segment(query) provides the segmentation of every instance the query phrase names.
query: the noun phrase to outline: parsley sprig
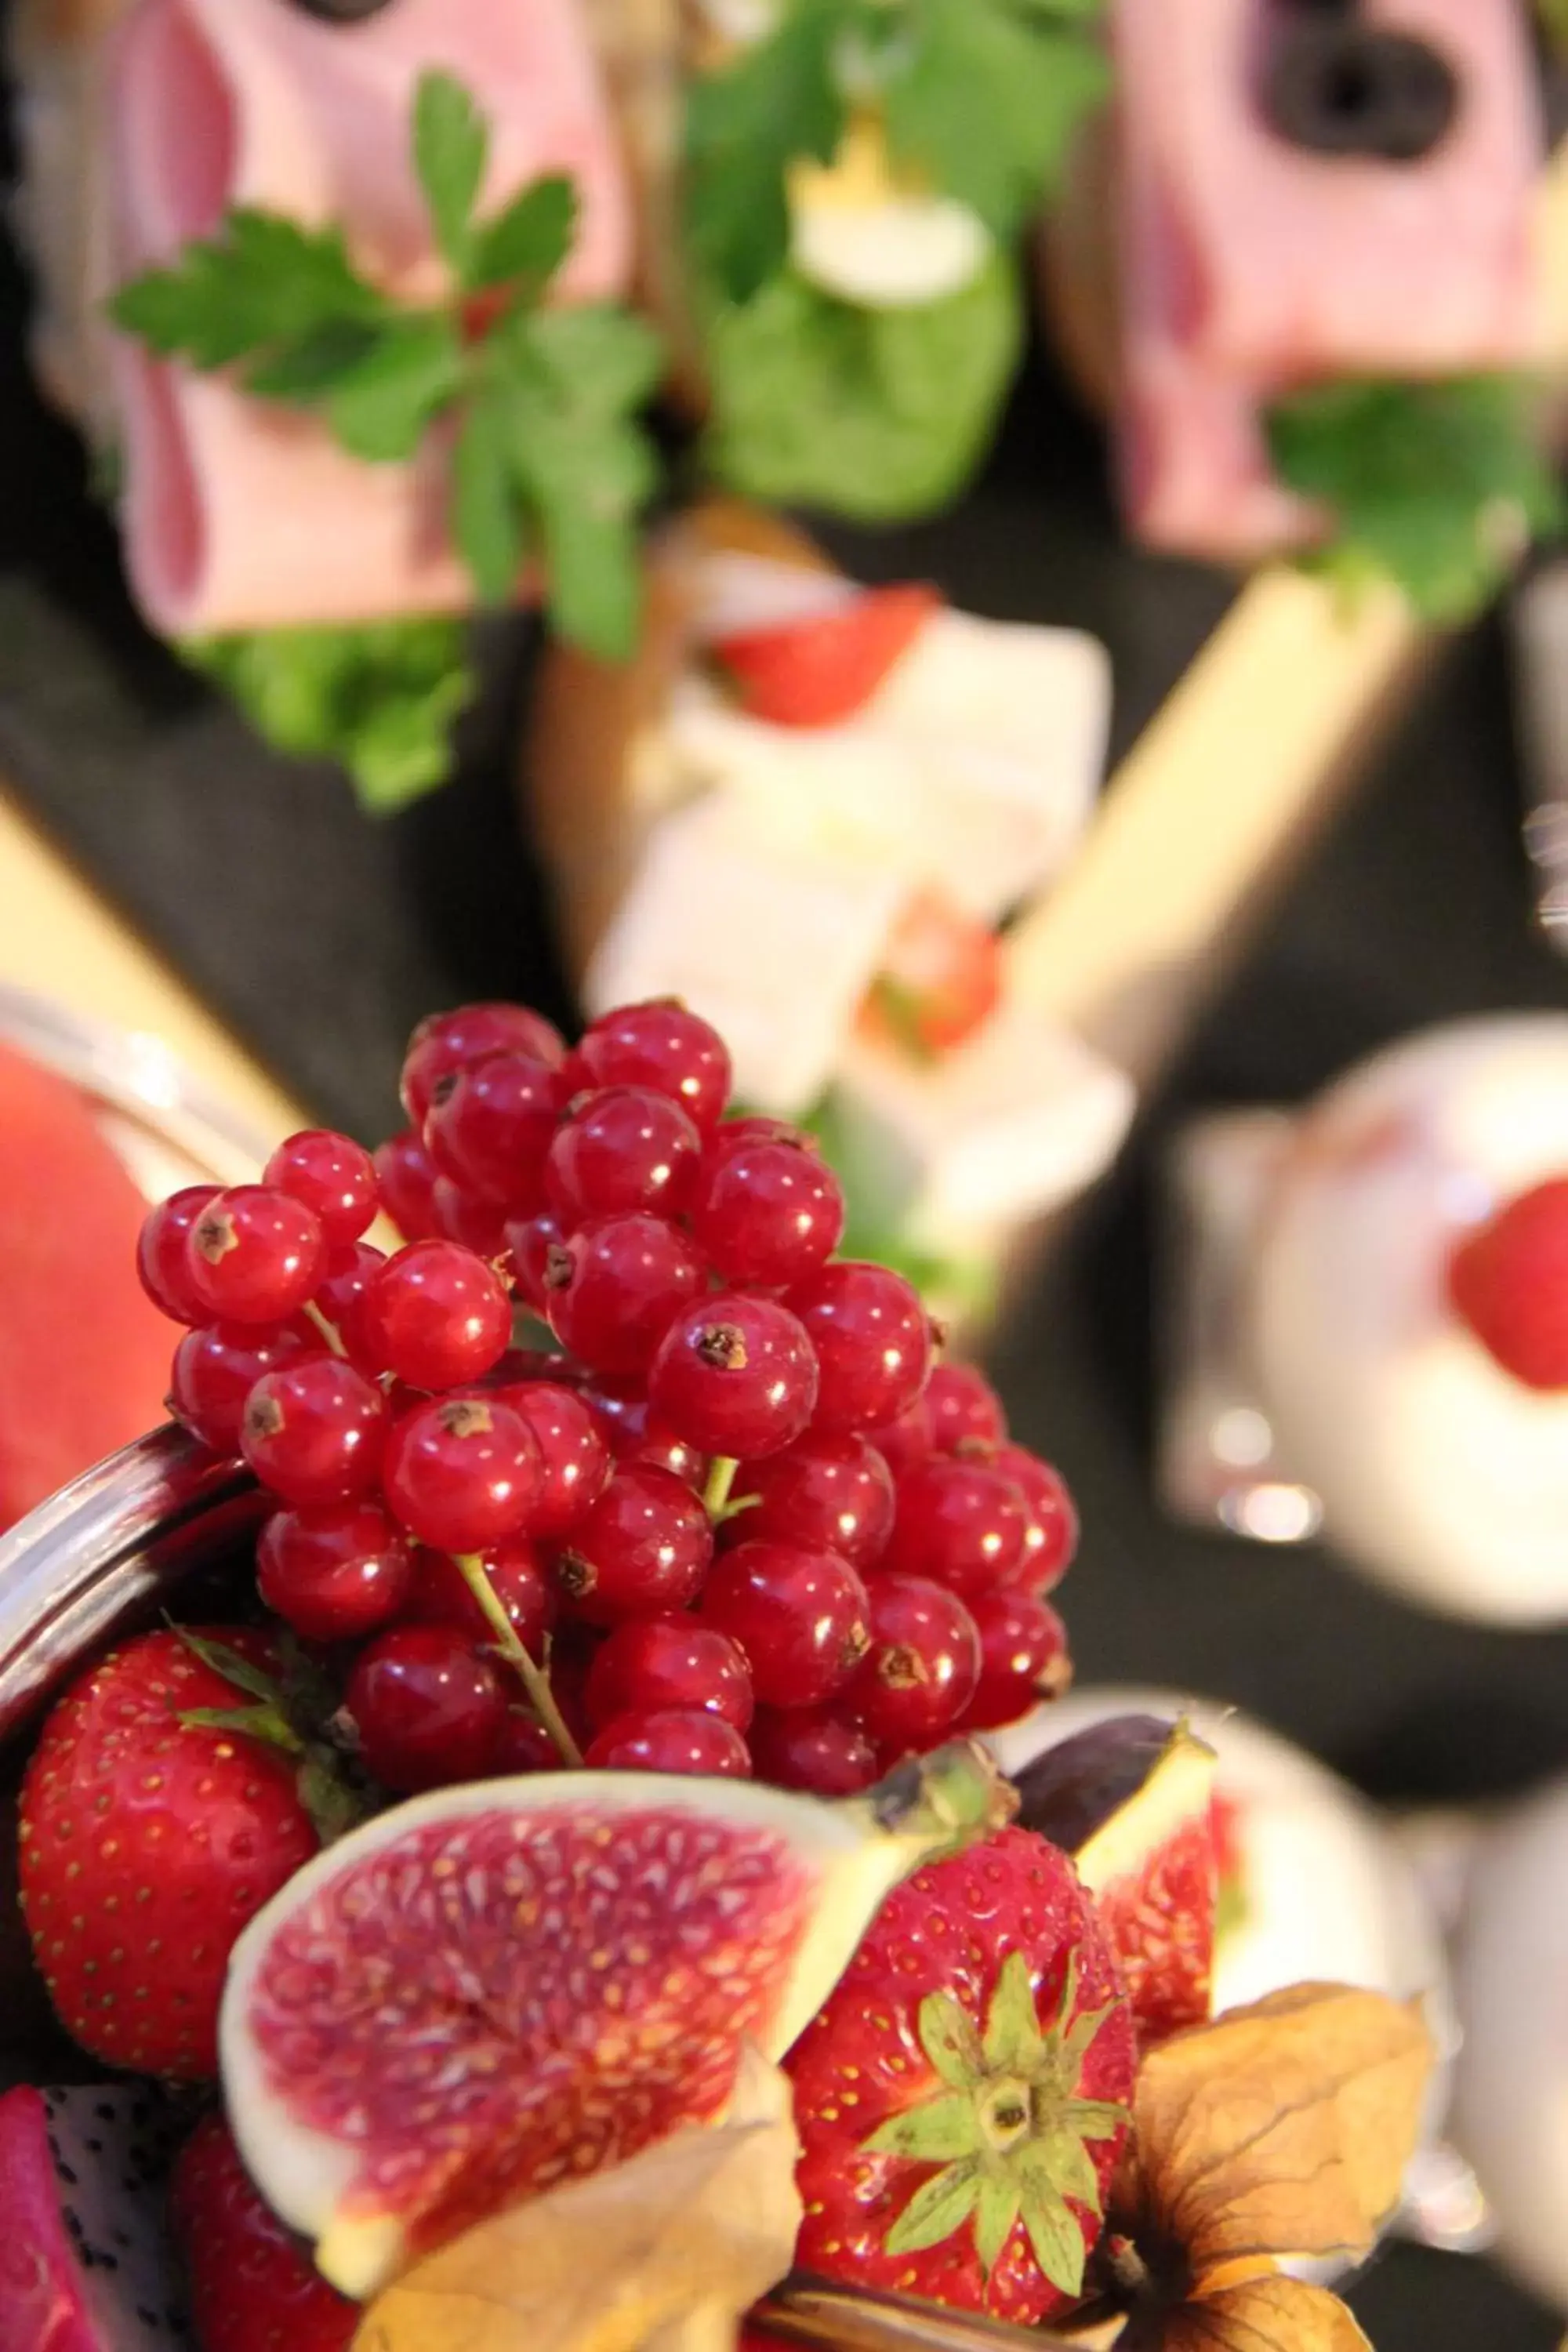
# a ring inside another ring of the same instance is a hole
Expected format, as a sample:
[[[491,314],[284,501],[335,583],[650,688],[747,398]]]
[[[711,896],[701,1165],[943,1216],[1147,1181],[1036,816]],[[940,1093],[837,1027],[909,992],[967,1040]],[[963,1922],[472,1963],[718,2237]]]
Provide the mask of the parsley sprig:
[[[605,659],[630,653],[638,624],[637,516],[658,482],[654,449],[636,418],[662,373],[660,341],[645,322],[611,305],[548,309],[544,299],[572,246],[578,205],[569,179],[542,178],[487,218],[476,212],[489,147],[489,123],[461,83],[441,71],[422,77],[413,110],[413,155],[436,240],[452,278],[448,298],[425,306],[397,301],[358,274],[338,227],[313,228],[264,209],[235,208],[216,234],[121,289],[110,306],[116,322],[160,352],[203,371],[229,370],[252,395],[319,415],[343,448],[370,463],[407,461],[437,428],[451,436],[451,529],[482,603],[505,603],[531,558],[542,563],[552,622],[563,635]]]
[[[722,70],[699,80],[689,95],[686,131],[688,227],[695,257],[731,302],[746,304],[783,270],[790,243],[784,174],[795,160],[831,161],[858,104],[879,110],[894,163],[921,171],[936,190],[971,206],[1002,244],[1013,238],[1052,189],[1075,126],[1109,87],[1109,68],[1098,31],[1103,0],[781,0],[772,32]]]

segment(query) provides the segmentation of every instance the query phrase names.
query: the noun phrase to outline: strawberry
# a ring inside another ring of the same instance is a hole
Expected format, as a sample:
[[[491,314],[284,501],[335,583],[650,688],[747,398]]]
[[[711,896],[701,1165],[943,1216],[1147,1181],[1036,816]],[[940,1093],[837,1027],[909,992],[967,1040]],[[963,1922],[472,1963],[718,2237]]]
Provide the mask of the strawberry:
[[[803,2150],[798,2178],[806,2213],[797,2250],[802,2269],[867,2287],[899,2290],[1028,2325],[1059,2312],[1080,2295],[1087,2256],[1101,2233],[1104,2194],[1127,2133],[1136,2062],[1131,2016],[1103,1929],[1068,1858],[1033,1832],[1014,1827],[970,1852],[922,1869],[888,1899],[838,1986],[787,2059]]]
[[[278,1656],[267,1636],[243,1632],[189,1637],[162,1630],[134,1640],[91,1670],[52,1710],[29,1763],[20,1799],[20,1896],[35,1957],[61,2021],[82,2046],[114,2065],[189,2080],[216,2076],[217,2013],[229,1952],[245,1925],[321,1843],[297,1784],[310,1769],[265,1696]],[[280,1745],[236,1728],[250,1714]],[[226,1673],[194,1652],[197,1640],[214,1659],[227,1661]],[[216,1712],[219,1725],[188,1720],[195,1710]]]
[[[199,2125],[175,2163],[170,2210],[174,2234],[185,2270],[194,2330],[203,2352],[345,2352],[362,2316],[360,2306],[337,2293],[319,2273],[304,2244],[286,2230],[253,2186],[224,2116],[215,2112]]]
[[[712,645],[712,654],[731,679],[749,715],[776,725],[798,728],[826,727],[845,721],[863,708],[942,602],[939,592],[929,585],[911,583],[870,589],[844,605],[788,625],[725,637]]]
[[[1489,1222],[1469,1234],[1454,1251],[1448,1265],[1448,1293],[1453,1307],[1503,1369],[1526,1386],[1546,1391],[1568,1388],[1568,1176],[1543,1181],[1511,1200]]]
[[[1002,990],[1001,942],[989,927],[928,890],[912,897],[891,935],[884,961],[861,1009],[858,1024],[870,1035],[895,1043],[922,1058],[938,1055],[961,1045],[984,1024],[998,1005]]]

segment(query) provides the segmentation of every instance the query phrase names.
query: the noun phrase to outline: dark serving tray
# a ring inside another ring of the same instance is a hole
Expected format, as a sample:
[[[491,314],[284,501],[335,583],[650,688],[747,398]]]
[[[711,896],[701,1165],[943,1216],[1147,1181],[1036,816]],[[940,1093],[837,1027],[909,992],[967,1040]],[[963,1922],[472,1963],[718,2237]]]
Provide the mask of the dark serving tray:
[[[1422,1021],[1506,1005],[1568,1005],[1568,971],[1533,940],[1500,637],[1490,625],[1458,644],[1152,1104],[1117,1171],[1008,1316],[994,1360],[1021,1436],[1059,1460],[1078,1490],[1088,1533],[1066,1597],[1081,1677],[1173,1682],[1239,1702],[1318,1750],[1379,1798],[1401,1802],[1494,1797],[1568,1763],[1568,1634],[1491,1634],[1415,1616],[1337,1570],[1318,1549],[1272,1552],[1172,1528],[1149,1491],[1152,1172],[1173,1121],[1194,1105],[1302,1096],[1354,1055]],[[533,644],[526,623],[491,635],[485,699],[468,725],[462,773],[449,789],[389,824],[361,819],[340,777],[279,761],[136,624],[119,576],[111,529],[88,499],[79,447],[31,392],[22,351],[24,289],[13,264],[0,262],[0,775],[247,1043],[325,1118],[374,1137],[393,1124],[401,1041],[424,1010],[469,996],[514,994],[567,1012],[538,876],[519,834],[510,769]],[[1099,437],[1034,361],[986,478],[958,510],[929,527],[834,543],[867,577],[928,575],[979,612],[1087,625],[1110,646],[1116,674],[1115,755],[1135,737],[1226,609],[1231,586],[1194,568],[1136,557],[1119,541],[1106,500]],[[1481,2262],[1393,2247],[1357,2287],[1353,2302],[1382,2352],[1551,2352],[1562,2331]]]

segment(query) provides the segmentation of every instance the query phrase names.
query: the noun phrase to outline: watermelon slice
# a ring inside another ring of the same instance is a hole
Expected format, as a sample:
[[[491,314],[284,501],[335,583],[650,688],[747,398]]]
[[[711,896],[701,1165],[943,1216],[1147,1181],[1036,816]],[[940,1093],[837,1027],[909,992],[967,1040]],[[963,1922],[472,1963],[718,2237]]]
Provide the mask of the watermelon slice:
[[[142,1292],[135,1264],[137,1237],[147,1203],[99,1129],[86,1100],[70,1084],[0,1045],[0,1530],[9,1525],[69,1479],[163,1420],[174,1331]]]

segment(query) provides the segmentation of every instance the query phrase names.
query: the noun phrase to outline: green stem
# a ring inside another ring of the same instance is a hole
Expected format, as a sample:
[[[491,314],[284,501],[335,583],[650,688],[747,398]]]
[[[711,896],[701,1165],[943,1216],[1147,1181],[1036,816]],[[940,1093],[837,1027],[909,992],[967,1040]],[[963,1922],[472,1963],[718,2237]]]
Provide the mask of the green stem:
[[[313,1301],[307,1303],[303,1311],[306,1317],[321,1333],[331,1352],[339,1358],[345,1357],[347,1352],[337,1328]]]
[[[584,1759],[560,1711],[547,1677],[521,1642],[492,1585],[479,1554],[453,1555],[455,1563],[494,1633],[496,1643],[519,1675],[531,1705],[567,1767],[582,1768]]]
[[[710,1518],[716,1522],[723,1516],[740,1465],[738,1457],[720,1456],[711,1458],[703,1496],[704,1506]]]

